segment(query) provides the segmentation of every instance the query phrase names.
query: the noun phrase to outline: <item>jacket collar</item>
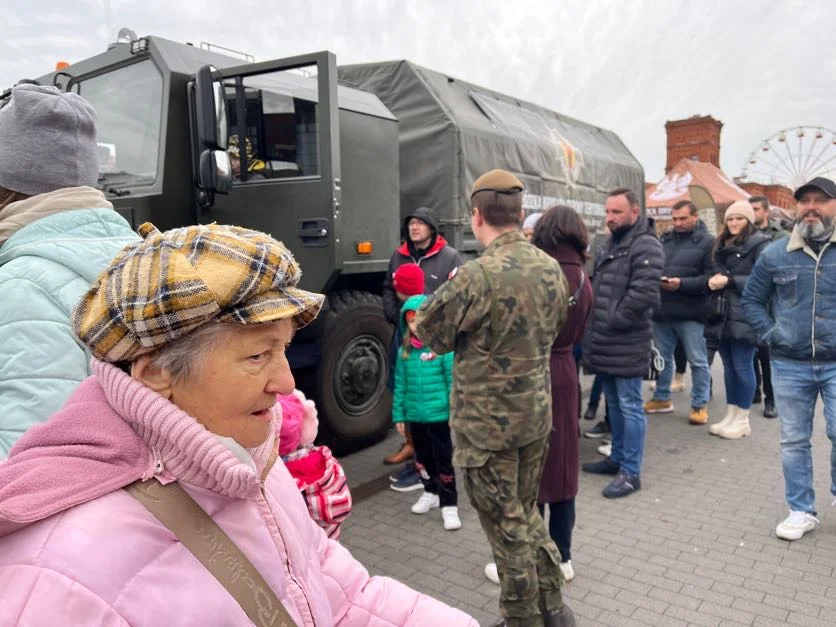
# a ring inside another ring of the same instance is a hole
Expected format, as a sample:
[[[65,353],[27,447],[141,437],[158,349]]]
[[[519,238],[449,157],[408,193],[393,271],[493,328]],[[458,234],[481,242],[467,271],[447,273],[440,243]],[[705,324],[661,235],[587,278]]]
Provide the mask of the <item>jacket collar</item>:
[[[798,250],[802,250],[811,256],[815,259],[818,259],[818,255],[809,247],[804,239],[800,234],[797,226],[791,231],[786,248],[787,252],[793,252]],[[836,244],[836,229],[829,240],[829,244]]]
[[[759,245],[771,241],[771,237],[765,233],[759,230],[756,230],[741,244],[729,246],[724,246],[718,250],[718,252],[727,254],[738,253],[742,255],[748,254],[752,250]]]
[[[515,229],[504,233],[495,238],[485,249],[484,253],[488,253],[500,247],[511,243],[520,242],[525,242],[527,241],[522,231],[518,229]]]
[[[425,259],[439,253],[447,244],[446,240],[440,235],[436,235],[435,240],[430,247],[419,259]],[[404,241],[398,249],[398,253],[404,256],[415,260],[412,250],[407,241]]]
[[[113,209],[112,204],[106,200],[103,193],[99,190],[90,187],[83,186],[56,190],[52,192],[41,194],[13,203],[0,210],[0,245],[7,240],[18,231],[30,224],[44,217],[60,212],[77,209]]]
[[[691,239],[696,242],[700,240],[708,234],[708,230],[704,222],[700,218],[697,222],[693,230],[687,233],[679,234],[672,228],[663,233],[660,239],[663,241],[670,241],[676,239]]]
[[[625,233],[621,239],[616,242],[611,234],[608,240],[608,247],[610,251],[626,248],[629,248],[636,237],[646,234],[652,234],[655,238],[656,234],[655,227],[655,222],[652,217],[640,216],[635,224]]]
[[[557,249],[553,251],[547,251],[560,265],[570,265],[583,266],[584,260],[581,254],[576,249],[569,245],[564,243],[559,243]]]
[[[94,375],[83,382],[64,407],[47,422],[29,429],[16,443],[8,460],[0,464],[0,537],[33,523],[122,488],[140,479],[145,480],[155,476],[163,483],[179,481],[233,498],[250,498],[259,492],[261,475],[278,453],[274,436],[257,449],[246,449],[256,468],[235,453],[190,416],[113,365],[93,360]],[[274,408],[275,420],[280,420],[279,405]]]

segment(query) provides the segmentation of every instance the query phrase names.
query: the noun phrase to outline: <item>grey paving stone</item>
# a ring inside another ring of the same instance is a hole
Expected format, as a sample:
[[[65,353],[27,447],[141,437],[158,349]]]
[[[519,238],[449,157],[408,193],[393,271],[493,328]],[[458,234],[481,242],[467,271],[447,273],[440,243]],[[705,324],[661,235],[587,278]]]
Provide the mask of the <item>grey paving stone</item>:
[[[814,429],[814,459],[821,527],[797,542],[787,543],[774,537],[774,526],[786,515],[779,450],[780,424],[752,417],[753,435],[740,441],[723,441],[687,424],[688,394],[676,394],[676,413],[649,417],[642,491],[626,499],[608,501],[599,495],[607,479],[581,473],[572,554],[577,578],[565,587],[564,596],[582,627],[617,625],[752,625],[763,627],[778,625],[836,625],[836,512],[824,504],[829,492],[829,445],[820,414]],[[477,518],[464,493],[459,496],[463,529],[454,533],[442,530],[439,512],[417,517],[408,510],[419,494],[399,494],[373,482],[398,469],[382,465],[381,458],[399,446],[399,437],[393,437],[369,450],[341,459],[353,489],[358,487],[361,497],[343,528],[343,543],[373,574],[392,576],[417,589],[463,609],[487,627],[499,618],[499,587],[485,580],[482,567],[492,558]],[[581,461],[597,460],[598,441],[580,439]],[[715,420],[723,414],[721,403],[716,398],[710,408]],[[364,484],[377,485],[382,491],[361,493]],[[715,377],[722,381],[722,371],[715,367]],[[583,422],[582,430],[595,424]]]
[[[665,615],[680,619],[686,621],[690,624],[705,627],[716,627],[721,623],[721,618],[714,616],[702,613],[696,610],[687,609],[676,605],[671,605],[665,610]]]

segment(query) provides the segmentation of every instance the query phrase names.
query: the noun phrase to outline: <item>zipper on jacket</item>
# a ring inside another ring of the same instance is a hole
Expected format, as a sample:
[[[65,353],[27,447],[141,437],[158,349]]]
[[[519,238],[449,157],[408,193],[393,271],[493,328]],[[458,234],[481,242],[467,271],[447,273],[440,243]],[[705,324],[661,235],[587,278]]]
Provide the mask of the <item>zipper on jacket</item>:
[[[261,475],[260,482],[262,491],[268,474],[275,464],[279,456],[278,445],[277,444],[271,454],[263,470]]]
[[[289,552],[285,541],[268,500],[266,496],[264,484],[269,473],[279,458],[278,443],[270,456],[261,476],[260,484],[260,492],[257,498],[262,500],[274,523],[285,554],[285,562],[288,576],[291,581],[298,589],[305,600],[312,622],[314,622],[314,612],[307,594],[302,586],[292,572],[290,561]]]
[[[164,465],[161,456],[159,452],[156,448],[152,448],[152,452],[154,457],[154,475],[161,475],[164,471]]]

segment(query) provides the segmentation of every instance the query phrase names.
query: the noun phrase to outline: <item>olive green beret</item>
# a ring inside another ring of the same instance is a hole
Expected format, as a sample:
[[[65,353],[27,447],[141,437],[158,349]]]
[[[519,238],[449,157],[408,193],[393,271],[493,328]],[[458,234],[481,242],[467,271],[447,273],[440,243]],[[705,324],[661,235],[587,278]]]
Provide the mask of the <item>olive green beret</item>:
[[[471,194],[471,198],[477,193],[483,191],[491,191],[504,194],[514,194],[522,191],[524,186],[518,178],[509,172],[499,169],[494,169],[479,177],[474,183]]]

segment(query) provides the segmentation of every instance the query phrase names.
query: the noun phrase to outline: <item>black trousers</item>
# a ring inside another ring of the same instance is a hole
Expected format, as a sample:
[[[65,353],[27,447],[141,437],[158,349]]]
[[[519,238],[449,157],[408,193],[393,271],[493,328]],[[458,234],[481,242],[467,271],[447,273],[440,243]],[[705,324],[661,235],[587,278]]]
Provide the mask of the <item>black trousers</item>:
[[[424,423],[410,422],[409,427],[411,432],[417,460],[426,470],[426,476],[422,475],[422,479],[425,491],[439,496],[440,507],[457,506],[457,494],[454,469],[452,463],[453,447],[449,425],[447,421],[435,423]]]
[[[756,387],[755,391],[756,395],[760,391],[762,386],[764,402],[768,404],[774,404],[774,398],[771,380],[771,369],[769,348],[765,346],[759,346],[755,356],[754,363],[756,379]]]
[[[679,374],[683,374],[686,372],[687,364],[687,357],[685,351],[684,346],[681,341],[677,341],[674,353],[675,367],[675,371]]]
[[[575,498],[564,501],[555,503],[548,503],[549,511],[549,516],[548,527],[550,536],[555,543],[561,554],[561,561],[566,562],[571,560],[571,547],[572,533],[575,522],[576,515],[575,510]],[[545,518],[545,505],[539,503],[538,507],[541,515]]]

